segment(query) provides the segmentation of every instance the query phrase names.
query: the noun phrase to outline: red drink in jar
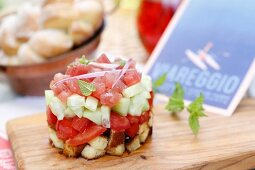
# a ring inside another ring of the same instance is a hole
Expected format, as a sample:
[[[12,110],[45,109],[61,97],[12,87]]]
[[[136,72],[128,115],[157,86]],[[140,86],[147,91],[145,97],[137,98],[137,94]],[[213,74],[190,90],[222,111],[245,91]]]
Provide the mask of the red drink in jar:
[[[141,4],[140,9],[138,16],[138,30],[142,41],[145,47],[149,53],[151,53],[156,45],[165,29],[175,12],[178,5],[179,5],[180,1],[181,0],[143,0]]]

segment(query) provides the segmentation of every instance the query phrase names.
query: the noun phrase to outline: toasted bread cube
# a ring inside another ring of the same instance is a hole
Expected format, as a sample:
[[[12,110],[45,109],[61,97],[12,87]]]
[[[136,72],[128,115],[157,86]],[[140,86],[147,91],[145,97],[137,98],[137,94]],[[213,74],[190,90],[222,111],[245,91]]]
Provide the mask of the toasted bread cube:
[[[64,146],[63,154],[68,157],[76,157],[80,156],[81,153],[84,147],[84,145],[74,146],[68,145],[70,144],[65,143]]]
[[[108,148],[116,147],[121,144],[124,144],[125,138],[125,133],[123,132],[116,132],[112,130],[111,129],[110,136],[108,146]]]
[[[53,145],[57,148],[64,149],[64,142],[57,137],[56,133],[53,129],[49,128],[48,127],[49,133],[50,140],[51,140]]]
[[[153,123],[153,116],[151,112],[151,116],[148,122],[149,127],[152,127]]]
[[[123,144],[121,144],[115,147],[107,148],[107,153],[111,155],[114,155],[119,156],[123,154],[125,150],[125,145]]]
[[[94,148],[98,150],[104,150],[107,146],[108,142],[107,138],[102,136],[99,136],[89,142],[90,145]]]
[[[139,135],[135,136],[134,139],[132,139],[132,141],[127,144],[126,145],[126,149],[130,152],[134,151],[139,148],[141,147],[140,142]]]
[[[103,156],[105,154],[105,150],[100,150],[96,149],[93,147],[89,145],[86,145],[81,153],[82,156],[87,159],[93,159]]]
[[[148,125],[148,122],[144,122],[143,124],[139,126],[139,133],[138,131],[139,135],[139,138],[141,143],[144,143],[148,137],[149,135],[150,129]]]

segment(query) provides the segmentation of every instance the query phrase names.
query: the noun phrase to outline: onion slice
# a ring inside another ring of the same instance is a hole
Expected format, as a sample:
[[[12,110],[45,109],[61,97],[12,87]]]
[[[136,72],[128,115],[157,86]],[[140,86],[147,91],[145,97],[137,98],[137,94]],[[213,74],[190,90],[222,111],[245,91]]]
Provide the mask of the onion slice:
[[[120,66],[119,64],[115,64],[103,63],[90,62],[89,65],[91,65],[95,67],[106,69],[115,69]]]
[[[112,86],[113,89],[114,87],[121,78],[127,71],[129,67],[132,60],[130,58],[124,66],[123,69],[122,69],[120,74],[118,78],[116,80]]]
[[[113,70],[111,71],[106,71],[96,72],[84,74],[76,76],[65,78],[54,83],[51,87],[51,88],[56,86],[62,83],[70,80],[77,79],[79,80],[80,79],[90,78],[101,77],[105,75],[107,73],[120,73],[124,70]],[[126,71],[133,71],[136,69],[129,69]]]

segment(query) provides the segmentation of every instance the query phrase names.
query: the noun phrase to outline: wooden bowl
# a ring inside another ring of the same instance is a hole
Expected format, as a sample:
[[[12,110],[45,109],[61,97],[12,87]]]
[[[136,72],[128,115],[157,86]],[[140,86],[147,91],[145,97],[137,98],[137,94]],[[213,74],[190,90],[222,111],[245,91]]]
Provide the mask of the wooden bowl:
[[[59,72],[63,73],[66,69],[66,66],[71,63],[74,59],[79,57],[83,55],[88,55],[92,53],[97,47],[100,41],[100,36],[102,32],[104,27],[104,22],[102,25],[94,35],[81,45],[77,47],[70,51],[58,56],[54,57],[46,62],[35,64],[30,65],[10,66],[6,66],[0,65],[0,70],[5,73],[9,81],[10,85],[16,93],[21,95],[40,96],[44,95],[44,90],[49,88],[49,84],[55,74]]]

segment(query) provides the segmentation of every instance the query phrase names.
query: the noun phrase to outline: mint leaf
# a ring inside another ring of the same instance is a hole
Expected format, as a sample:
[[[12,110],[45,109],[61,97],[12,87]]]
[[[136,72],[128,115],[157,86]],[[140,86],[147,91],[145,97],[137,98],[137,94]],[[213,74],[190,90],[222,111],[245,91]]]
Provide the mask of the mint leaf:
[[[168,102],[165,108],[172,113],[174,113],[181,112],[184,108],[184,92],[183,88],[180,83],[175,83],[175,89],[171,97],[170,97]]]
[[[165,82],[167,79],[167,73],[163,73],[165,74],[162,74],[159,78],[154,81],[152,87],[153,85],[153,91],[156,91],[158,87],[162,86]]]
[[[189,125],[193,133],[193,134],[197,135],[199,131],[200,126],[199,122],[199,118],[202,117],[208,116],[204,113],[203,105],[204,101],[204,97],[203,94],[199,94],[201,95],[195,99],[188,107],[187,109],[190,114],[189,119]]]
[[[96,91],[96,88],[94,84],[90,83],[80,80],[78,80],[78,84],[82,93],[84,96],[88,96],[91,95],[92,92]]]
[[[86,59],[85,55],[84,55],[78,60],[80,64],[88,65],[90,61],[91,60]]]

